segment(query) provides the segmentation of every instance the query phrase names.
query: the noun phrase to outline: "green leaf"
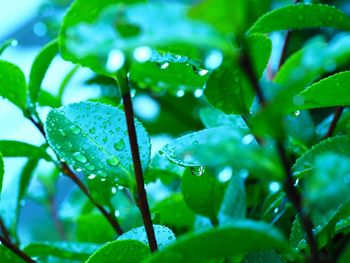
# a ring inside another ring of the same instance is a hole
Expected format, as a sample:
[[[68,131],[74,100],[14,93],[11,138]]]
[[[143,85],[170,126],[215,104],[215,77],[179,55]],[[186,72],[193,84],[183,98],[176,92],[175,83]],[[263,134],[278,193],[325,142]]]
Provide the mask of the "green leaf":
[[[348,263],[350,260],[350,245],[347,245],[343,252],[341,254],[337,262],[340,263]]]
[[[0,150],[0,192],[1,194],[3,181],[4,173],[4,165],[3,156]]]
[[[262,76],[264,71],[269,61],[270,56],[272,51],[272,43],[270,39],[266,36],[262,34],[251,34],[246,37],[247,45],[247,46],[250,58],[253,63],[253,67],[256,75],[259,80]]]
[[[233,64],[226,63],[211,73],[206,85],[204,92],[204,94],[208,101],[215,107],[221,110],[227,114],[246,114],[249,110],[254,98],[254,90],[249,80],[245,74],[237,65]]]
[[[195,214],[187,207],[183,197],[180,193],[174,193],[168,197],[163,199],[152,207],[151,212],[155,215],[153,221],[155,223],[164,225],[168,226],[176,232],[181,232],[186,231],[193,229],[195,218]]]
[[[309,150],[299,158],[296,161],[292,168],[293,175],[299,177],[304,177],[309,176],[314,169],[314,162],[317,156],[321,155],[321,154],[329,152],[340,153],[347,156],[350,156],[350,136],[344,135],[345,136],[340,136],[329,138],[315,145]]]
[[[37,159],[41,159],[41,158],[46,160],[50,162],[51,158],[47,153],[44,147],[40,147],[36,146],[26,143],[18,141],[6,140],[0,140],[0,150],[2,153],[4,157],[25,157]]]
[[[136,263],[140,262],[150,254],[149,248],[141,242],[134,240],[117,240],[106,244],[89,257],[86,263],[113,263],[117,262],[124,263]]]
[[[172,243],[176,240],[174,233],[168,228],[164,226],[160,225],[153,225],[153,227],[158,246],[160,248],[167,246],[171,243]],[[134,228],[120,236],[119,236],[117,240],[135,240],[141,242],[147,246],[149,245],[146,232],[144,226],[140,227]]]
[[[124,112],[117,108],[111,106],[90,102],[80,102],[82,103],[72,104],[56,109],[51,110],[47,118],[45,128],[49,144],[60,157],[77,169],[81,169],[84,174],[89,178],[93,178],[97,176],[103,180],[108,180],[115,184],[126,186],[134,190],[135,183],[132,159]],[[135,120],[139,148],[143,171],[148,167],[150,156],[150,142],[147,133],[139,121]]]
[[[24,74],[23,73],[20,68],[13,64],[4,60],[0,60],[0,96],[4,97],[17,106],[22,110],[26,110],[26,104],[27,88]]]
[[[244,180],[238,173],[234,175],[231,167],[226,167],[219,173],[219,177],[224,175],[228,177],[231,176],[231,178],[226,189],[221,205],[218,217],[220,224],[230,223],[235,220],[243,220],[246,216],[247,205],[246,204],[246,193],[245,189]]]
[[[40,106],[48,106],[53,108],[57,108],[61,106],[62,105],[60,99],[53,95],[49,92],[45,90],[41,90],[39,94],[38,101],[38,102]]]
[[[348,16],[337,8],[328,5],[314,4],[299,4],[284,7],[274,10],[260,17],[254,25],[250,28],[249,33],[269,33],[274,31],[302,29],[324,27],[328,27],[350,31],[350,20]]]
[[[186,203],[188,207],[192,209],[194,212],[207,217],[213,221],[217,221],[217,217],[220,207],[222,201],[224,196],[225,190],[227,185],[218,181],[212,171],[206,168],[204,172],[198,170],[199,174],[189,168],[187,168],[184,173],[182,178],[181,187],[183,196]]]
[[[67,259],[83,261],[87,259],[89,256],[91,254],[99,248],[99,245],[90,243],[65,242],[64,242],[46,242],[42,243],[32,243],[28,245],[24,248],[24,252],[34,257],[47,257],[54,256],[63,259]]]
[[[14,45],[14,44],[16,40],[12,39],[9,39],[0,44],[0,54],[1,56],[3,52],[9,47],[13,45]]]
[[[118,54],[121,66],[125,58],[132,58],[132,54],[139,47],[146,48],[159,48],[164,51],[172,51],[176,50],[176,54],[185,55],[192,57],[200,57],[198,49],[210,51],[214,49],[227,52],[231,52],[231,46],[224,37],[207,24],[192,20],[186,17],[187,7],[177,4],[160,4],[155,5],[140,3],[131,5],[117,4],[102,11],[96,3],[93,19],[81,19],[79,25],[75,20],[72,24],[70,16],[75,16],[75,12],[82,12],[82,10],[77,8],[78,5],[73,5],[67,14],[62,26],[60,37],[61,52],[64,58],[81,64],[89,67],[95,71],[105,75],[112,76],[117,69],[109,66],[108,58],[114,58],[113,54]],[[105,33],[97,39],[92,37],[102,31]],[[93,4],[86,4],[90,6]]]
[[[2,245],[0,245],[0,262],[5,263],[25,263],[25,261],[18,256],[6,247]]]
[[[242,129],[247,129],[247,126],[244,121],[240,115],[228,114],[226,114],[219,110],[213,107],[202,107],[200,110],[199,115],[202,122],[206,128],[210,128],[222,126],[231,126],[238,127]]]
[[[256,251],[274,249],[288,251],[288,244],[280,232],[270,225],[260,222],[246,221],[239,221],[233,222],[228,226],[212,229],[195,234],[191,233],[183,236],[172,244],[154,254],[144,261],[148,263],[163,262],[206,262],[211,259],[221,259]]]
[[[246,255],[242,261],[242,263],[282,263],[284,262],[280,256],[274,251],[260,251],[258,252],[253,252]]]
[[[335,106],[346,106],[350,104],[350,100],[348,95],[349,91],[350,71],[346,71],[344,72],[338,73],[327,78],[321,80],[315,83],[300,93],[299,98],[301,100],[298,109],[307,109],[328,107]]]
[[[115,231],[103,216],[99,214],[80,214],[76,220],[76,235],[77,241],[82,242],[103,243],[115,239],[116,236]]]
[[[310,210],[324,214],[331,210],[336,208],[350,197],[350,186],[347,182],[350,171],[350,158],[343,155],[332,153],[323,153],[316,156],[313,165],[315,167],[312,173],[304,179],[304,188],[305,186],[304,197],[305,207],[309,207]]]
[[[255,173],[260,174],[260,178],[273,178],[279,180],[283,177],[283,172],[277,155],[271,148],[261,147],[254,142],[254,137],[250,134],[245,134],[240,129],[230,126],[225,127],[219,127],[206,129],[180,137],[163,147],[161,152],[171,161],[179,165],[192,167],[207,166],[217,169],[222,167],[231,166],[237,169],[247,169]]]
[[[38,101],[38,98],[40,93],[42,82],[49,67],[54,58],[58,52],[58,43],[57,38],[49,43],[45,46],[43,48],[36,57],[32,65],[29,78],[29,83],[28,87],[29,91],[29,95],[31,103],[34,104]]]

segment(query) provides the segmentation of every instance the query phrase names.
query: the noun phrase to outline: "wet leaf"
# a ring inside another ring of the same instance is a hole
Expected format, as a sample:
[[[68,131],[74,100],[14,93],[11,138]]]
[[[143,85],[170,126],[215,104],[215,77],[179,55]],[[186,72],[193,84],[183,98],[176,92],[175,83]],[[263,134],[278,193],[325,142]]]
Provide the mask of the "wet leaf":
[[[124,263],[136,263],[140,262],[150,254],[149,248],[141,242],[134,240],[119,240],[113,241],[108,243],[102,247],[89,257],[86,263],[102,263],[100,262],[109,263],[113,263],[117,262]]]
[[[260,17],[256,23],[250,28],[249,33],[267,33],[282,30],[289,30],[313,28],[324,27],[330,27],[343,30],[350,30],[350,20],[348,16],[340,10],[334,7],[328,5],[314,4],[300,4],[283,7],[274,10]]]
[[[82,102],[80,103],[67,105],[58,109],[53,109],[48,115],[45,127],[46,132],[49,143],[56,153],[69,164],[83,172],[89,178],[93,180],[96,176],[102,180],[108,180],[113,184],[117,184],[128,187],[134,190],[135,183],[133,165],[124,112],[120,109],[98,103],[88,102]],[[143,171],[148,167],[150,156],[150,143],[147,133],[140,123],[136,119],[136,127],[141,160]]]
[[[200,233],[190,233],[181,237],[177,241],[149,257],[145,262],[149,263],[152,262],[206,262],[211,259],[221,259],[243,254],[249,252],[273,249],[288,251],[288,244],[280,232],[273,227],[264,223],[251,221],[246,221],[238,221],[234,222],[228,226],[216,228],[204,231]]]

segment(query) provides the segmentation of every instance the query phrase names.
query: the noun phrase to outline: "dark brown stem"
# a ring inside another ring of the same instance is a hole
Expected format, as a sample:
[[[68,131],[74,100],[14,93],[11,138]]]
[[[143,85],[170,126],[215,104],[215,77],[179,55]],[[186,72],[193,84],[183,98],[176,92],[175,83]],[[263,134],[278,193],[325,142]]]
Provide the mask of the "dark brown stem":
[[[73,181],[87,197],[91,202],[103,215],[115,230],[118,235],[124,234],[123,233],[123,231],[116,217],[115,216],[113,211],[108,212],[103,206],[97,203],[91,195],[88,189],[75,173],[70,169],[66,163],[62,162],[60,162],[59,167],[59,169]],[[36,126],[46,140],[46,136],[45,131],[40,121],[36,121],[31,115],[29,118],[34,125]]]
[[[61,168],[62,172],[68,176],[80,189],[87,197],[91,202],[104,216],[112,226],[118,234],[118,235],[122,235],[123,231],[120,226],[119,223],[115,217],[113,211],[108,212],[103,206],[97,203],[91,195],[88,189],[84,184],[75,174],[68,166],[67,164],[63,163],[61,163]]]
[[[132,157],[136,180],[137,192],[137,198],[138,206],[142,215],[143,221],[145,228],[151,252],[155,252],[158,248],[153,227],[152,221],[147,198],[146,190],[145,190],[143,174],[140,157],[134,120],[134,115],[132,103],[128,84],[128,80],[126,76],[119,76],[118,81],[121,88],[123,92],[123,102],[124,108],[128,131],[129,140],[131,148]]]
[[[333,134],[337,124],[344,110],[344,108],[343,106],[339,106],[337,107],[332,120],[328,130],[326,134],[324,135],[323,139],[325,139],[331,137]]]
[[[305,212],[302,208],[302,199],[300,193],[297,191],[291,171],[291,167],[282,141],[277,141],[277,149],[282,163],[284,168],[286,178],[284,186],[287,196],[290,201],[296,209],[307,237],[307,241],[309,245],[311,254],[311,262],[315,263],[320,262],[320,257],[317,248],[317,242],[313,234],[313,225],[311,220],[309,216]],[[266,100],[263,93],[258,80],[254,73],[252,65],[250,60],[245,51],[241,61],[241,65],[245,71],[253,86],[257,94],[260,103],[263,108],[266,104]]]
[[[1,244],[10,250],[25,261],[25,262],[32,263],[37,263],[33,259],[21,250],[15,245],[11,242],[11,239],[8,231],[4,224],[4,223],[0,217],[0,227],[2,234],[1,236],[0,234],[0,244]]]
[[[1,217],[0,219],[0,229],[2,234],[4,238],[8,240],[10,243],[11,241],[11,239],[10,234],[5,225]]]

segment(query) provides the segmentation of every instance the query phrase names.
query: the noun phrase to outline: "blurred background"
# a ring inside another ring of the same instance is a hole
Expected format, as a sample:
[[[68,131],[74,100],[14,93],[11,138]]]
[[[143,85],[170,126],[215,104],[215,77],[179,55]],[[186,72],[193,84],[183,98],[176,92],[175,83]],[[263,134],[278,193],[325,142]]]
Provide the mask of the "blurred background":
[[[99,231],[105,232],[102,239],[98,240],[99,233],[84,230],[84,221],[89,218],[74,218],[79,212],[85,199],[72,184],[69,179],[59,175],[53,166],[41,160],[34,173],[26,200],[21,202],[22,207],[17,224],[20,239],[24,245],[31,240],[42,241],[65,239],[74,233],[69,231],[62,231],[62,225],[57,222],[62,221],[65,229],[69,229],[74,220],[80,220],[80,229],[73,230],[80,233],[74,239],[95,242],[108,240],[108,235],[113,238],[113,231],[98,220],[104,220],[96,216],[95,221],[99,226]],[[63,16],[72,0],[0,0],[0,43],[13,38],[12,44],[0,57],[17,65],[23,70],[28,80],[31,65],[38,52],[44,45],[57,36],[58,30]],[[153,156],[171,137],[176,137],[191,130],[198,130],[204,127],[199,116],[200,108],[209,106],[202,96],[202,89],[189,93],[177,92],[173,94],[164,94],[160,97],[142,90],[134,90],[134,104],[137,117],[142,120],[151,135]],[[90,99],[101,101],[115,105],[119,103],[113,84],[104,79],[94,75],[91,71],[85,68],[77,68],[72,63],[64,61],[57,55],[49,69],[43,83],[43,89],[55,95],[64,86],[62,102],[64,104]],[[37,145],[41,145],[45,142],[42,136],[30,122],[24,118],[21,111],[4,99],[0,99],[0,140],[17,140]],[[28,160],[23,158],[5,158],[5,165],[6,173],[0,205],[0,212],[3,218],[14,218],[19,210],[16,206],[18,191],[18,182],[20,174],[26,171]],[[280,32],[272,34],[273,46],[274,50],[271,59],[272,67],[279,57],[284,34]],[[159,200],[168,195],[168,189],[156,182],[147,186],[152,198]],[[296,43],[292,43],[290,52],[299,48],[298,41],[303,43],[305,38],[318,32],[307,31],[298,33],[294,39]],[[336,1],[343,11],[350,13],[350,3],[346,1]],[[291,0],[271,1],[271,7],[275,7],[290,4]],[[140,220],[137,210],[126,213],[117,210],[115,215],[123,215],[134,212],[136,221]],[[43,120],[50,107],[42,107],[40,114]],[[123,224],[127,225],[127,219],[122,219]],[[172,100],[174,96],[178,97],[176,101]],[[130,209],[126,206],[119,209]],[[200,1],[185,1],[187,3]],[[68,81],[62,84],[63,79]],[[5,222],[10,225],[14,222]],[[162,2],[175,2],[170,0]],[[331,3],[334,1],[322,1]],[[129,222],[130,226],[135,223]]]

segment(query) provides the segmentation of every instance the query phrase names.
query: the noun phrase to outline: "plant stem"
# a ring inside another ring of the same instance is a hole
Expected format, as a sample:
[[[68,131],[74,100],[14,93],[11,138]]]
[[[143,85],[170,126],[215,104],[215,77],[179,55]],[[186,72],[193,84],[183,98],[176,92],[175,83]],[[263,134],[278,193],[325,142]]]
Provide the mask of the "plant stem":
[[[114,229],[118,235],[122,235],[123,231],[116,217],[115,216],[113,211],[108,212],[103,206],[97,203],[91,195],[88,189],[75,173],[70,169],[66,163],[62,162],[60,162],[58,167],[61,171],[61,172],[69,177],[80,189],[97,209],[98,209],[111,225]],[[36,121],[31,115],[29,118],[34,125],[36,126],[46,140],[46,135],[43,127],[41,122],[40,121]]]
[[[338,122],[343,112],[345,107],[341,106],[339,106],[337,107],[332,120],[328,130],[326,134],[324,135],[323,139],[326,139],[332,136]]]
[[[1,218],[0,219],[0,228],[3,235],[2,237],[0,234],[0,243],[10,250],[25,261],[25,262],[32,263],[37,263],[32,258],[21,250],[15,245],[11,242],[11,239],[9,233],[4,224]]]
[[[151,252],[155,252],[158,248],[153,227],[147,196],[145,188],[143,174],[140,157],[136,131],[134,120],[134,115],[132,103],[130,94],[129,81],[126,74],[118,74],[118,82],[122,92],[122,96],[125,114],[127,125],[129,140],[131,149],[132,157],[136,180],[137,192],[137,198],[138,206],[142,215],[143,221],[145,228]]]
[[[296,189],[294,180],[291,172],[291,168],[290,163],[288,159],[287,154],[282,141],[278,139],[277,144],[277,150],[284,168],[286,179],[284,184],[284,188],[288,198],[292,204],[295,208],[300,218],[303,227],[306,234],[307,241],[309,245],[311,254],[311,262],[315,263],[320,262],[320,258],[317,247],[317,242],[313,234],[313,225],[311,220],[309,216],[302,208],[302,199],[300,194]],[[250,60],[245,51],[241,60],[241,65],[247,74],[258,96],[259,102],[263,108],[266,104],[266,100],[263,93],[258,80],[254,73],[252,65]]]

